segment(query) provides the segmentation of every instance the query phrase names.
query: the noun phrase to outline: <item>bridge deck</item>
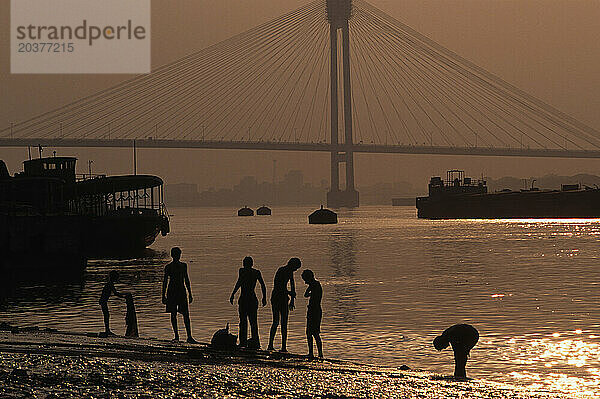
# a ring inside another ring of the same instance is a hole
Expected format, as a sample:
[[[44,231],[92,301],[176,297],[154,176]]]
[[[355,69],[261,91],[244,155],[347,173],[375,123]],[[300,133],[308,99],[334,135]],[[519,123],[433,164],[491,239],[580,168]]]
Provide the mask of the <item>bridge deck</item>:
[[[387,153],[410,154],[451,155],[487,156],[510,156],[533,157],[571,158],[600,158],[600,151],[551,149],[505,148],[483,147],[459,147],[396,145],[364,144],[354,144],[351,148],[356,153]],[[345,145],[334,146],[329,143],[308,143],[257,141],[228,141],[149,139],[135,139],[136,148],[180,148],[246,150],[262,150],[316,152],[323,152],[344,151],[348,149]],[[19,139],[9,139],[1,138],[0,147],[24,147],[41,145],[45,147],[113,147],[128,148],[133,147],[134,140],[130,139],[55,139],[41,138]]]

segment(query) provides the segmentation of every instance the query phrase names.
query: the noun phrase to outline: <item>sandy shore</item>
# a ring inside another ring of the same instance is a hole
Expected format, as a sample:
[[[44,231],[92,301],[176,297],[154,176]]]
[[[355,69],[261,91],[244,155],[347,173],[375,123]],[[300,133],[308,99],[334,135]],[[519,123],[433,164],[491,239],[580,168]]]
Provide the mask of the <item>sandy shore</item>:
[[[294,354],[284,355],[262,351],[247,351],[225,352],[212,350],[207,344],[188,345],[153,339],[132,339],[117,337],[100,339],[92,336],[47,330],[26,329],[0,332],[0,398],[194,398],[211,397],[292,398],[551,398],[566,397],[550,392],[542,392],[476,380],[461,382],[427,372],[370,366],[329,359],[318,361]]]

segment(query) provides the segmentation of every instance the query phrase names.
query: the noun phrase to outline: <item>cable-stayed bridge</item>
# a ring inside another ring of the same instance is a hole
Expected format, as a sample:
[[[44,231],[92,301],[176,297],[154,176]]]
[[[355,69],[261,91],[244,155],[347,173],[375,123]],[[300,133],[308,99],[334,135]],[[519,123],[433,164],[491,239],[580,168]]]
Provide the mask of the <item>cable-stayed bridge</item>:
[[[323,151],[331,153],[331,191],[328,197],[329,206],[358,206],[358,194],[354,188],[354,152],[549,157],[600,158],[600,133],[511,85],[427,38],[363,0],[318,0],[287,14],[212,46],[155,69],[151,74],[139,76],[56,109],[0,129],[0,146],[130,147],[135,140],[136,147]],[[339,168],[344,163],[346,186],[340,187]]]

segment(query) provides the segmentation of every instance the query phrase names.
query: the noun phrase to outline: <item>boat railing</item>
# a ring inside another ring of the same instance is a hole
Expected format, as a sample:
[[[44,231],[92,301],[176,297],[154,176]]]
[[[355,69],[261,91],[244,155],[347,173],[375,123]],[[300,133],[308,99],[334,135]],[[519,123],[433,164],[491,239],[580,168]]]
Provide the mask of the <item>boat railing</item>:
[[[69,205],[70,211],[82,214],[100,216],[111,214],[124,214],[129,213],[142,215],[152,213],[168,217],[168,213],[161,197],[157,195],[152,195],[146,190],[134,190],[121,192],[80,195],[69,201]]]
[[[481,186],[485,186],[487,182],[486,181],[485,179],[481,179],[463,178],[464,179],[444,180],[443,183],[445,187],[459,186],[474,187]]]
[[[166,217],[168,221],[169,219],[170,221],[170,216],[168,212],[168,210],[165,203],[163,202],[161,202],[159,212],[160,215]]]
[[[100,178],[104,178],[107,176],[104,174],[92,174],[86,173],[88,174],[83,173],[85,174],[76,174],[76,180],[77,182],[95,179]]]

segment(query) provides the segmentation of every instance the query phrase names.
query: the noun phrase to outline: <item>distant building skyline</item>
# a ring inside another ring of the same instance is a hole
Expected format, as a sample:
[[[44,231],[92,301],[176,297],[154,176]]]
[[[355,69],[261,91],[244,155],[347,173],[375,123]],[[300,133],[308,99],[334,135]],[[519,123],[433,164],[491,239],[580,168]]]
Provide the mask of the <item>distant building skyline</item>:
[[[236,184],[230,188],[225,185],[221,187],[212,187],[206,190],[199,190],[198,185],[193,183],[183,183],[167,184],[165,188],[166,205],[185,206],[244,206],[257,207],[263,205],[314,205],[325,204],[330,182],[323,178],[317,186],[304,181],[304,173],[300,170],[294,169],[286,172],[283,178],[274,182],[265,181],[259,182],[255,176],[245,176]],[[373,185],[360,187],[364,199],[363,204],[390,204],[392,196],[416,196],[412,185],[408,182],[396,182],[394,183],[377,183]]]

